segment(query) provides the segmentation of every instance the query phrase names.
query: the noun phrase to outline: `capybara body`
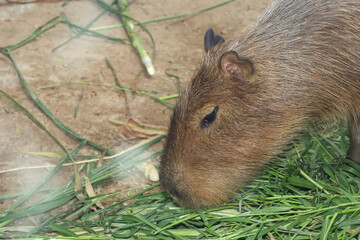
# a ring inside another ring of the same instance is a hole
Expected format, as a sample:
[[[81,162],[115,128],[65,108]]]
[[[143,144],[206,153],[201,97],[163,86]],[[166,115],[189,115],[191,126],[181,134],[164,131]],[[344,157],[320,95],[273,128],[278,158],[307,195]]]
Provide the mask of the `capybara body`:
[[[350,141],[349,157],[356,161],[360,161],[360,131],[358,126],[360,111],[360,4],[358,0],[277,0],[268,8],[253,27],[236,40],[228,41],[208,30],[205,36],[205,54],[199,68],[179,98],[172,117],[161,163],[160,180],[165,190],[171,194],[180,205],[193,208],[207,207],[221,203],[233,195],[237,189],[252,177],[293,138],[295,134],[302,130],[308,121],[333,119],[339,117],[349,121]]]

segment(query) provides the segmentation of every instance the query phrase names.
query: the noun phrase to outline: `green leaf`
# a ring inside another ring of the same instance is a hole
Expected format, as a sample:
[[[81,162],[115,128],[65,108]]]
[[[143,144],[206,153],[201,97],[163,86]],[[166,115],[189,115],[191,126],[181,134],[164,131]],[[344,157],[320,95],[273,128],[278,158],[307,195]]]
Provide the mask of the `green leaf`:
[[[52,223],[51,223],[47,226],[54,231],[55,231],[66,236],[75,237],[79,236],[72,231],[62,226]]]

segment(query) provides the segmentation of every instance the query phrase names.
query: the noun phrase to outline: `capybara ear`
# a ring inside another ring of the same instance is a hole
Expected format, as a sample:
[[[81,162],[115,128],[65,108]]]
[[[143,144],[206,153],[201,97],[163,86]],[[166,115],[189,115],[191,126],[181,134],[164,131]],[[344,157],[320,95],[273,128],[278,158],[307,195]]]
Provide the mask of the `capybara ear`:
[[[219,43],[226,41],[224,39],[224,38],[218,35],[215,35],[213,29],[212,30],[211,28],[207,30],[204,37],[204,43],[205,51],[208,52],[209,50],[210,49]]]
[[[230,51],[225,53],[221,56],[219,64],[226,76],[230,76],[236,79],[237,80],[244,80],[249,78],[249,77],[253,75],[254,71],[252,64],[252,62],[247,59],[243,58],[240,58],[236,52],[234,51]]]

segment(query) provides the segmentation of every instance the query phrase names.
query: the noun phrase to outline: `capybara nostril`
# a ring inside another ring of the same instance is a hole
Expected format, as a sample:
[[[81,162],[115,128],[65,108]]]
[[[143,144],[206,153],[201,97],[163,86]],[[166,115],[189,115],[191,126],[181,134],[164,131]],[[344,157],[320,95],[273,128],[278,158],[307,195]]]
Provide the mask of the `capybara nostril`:
[[[169,194],[174,198],[178,198],[178,192],[175,190],[170,190]]]

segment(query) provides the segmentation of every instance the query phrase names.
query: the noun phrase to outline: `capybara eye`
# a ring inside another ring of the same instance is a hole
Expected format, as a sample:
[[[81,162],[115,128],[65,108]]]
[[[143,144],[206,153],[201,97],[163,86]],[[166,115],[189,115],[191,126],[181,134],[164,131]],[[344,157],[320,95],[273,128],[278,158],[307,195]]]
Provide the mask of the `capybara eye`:
[[[217,113],[219,108],[220,107],[216,106],[213,111],[205,116],[202,121],[200,126],[201,128],[205,128],[209,127],[212,122],[214,122],[214,121],[216,118]]]

